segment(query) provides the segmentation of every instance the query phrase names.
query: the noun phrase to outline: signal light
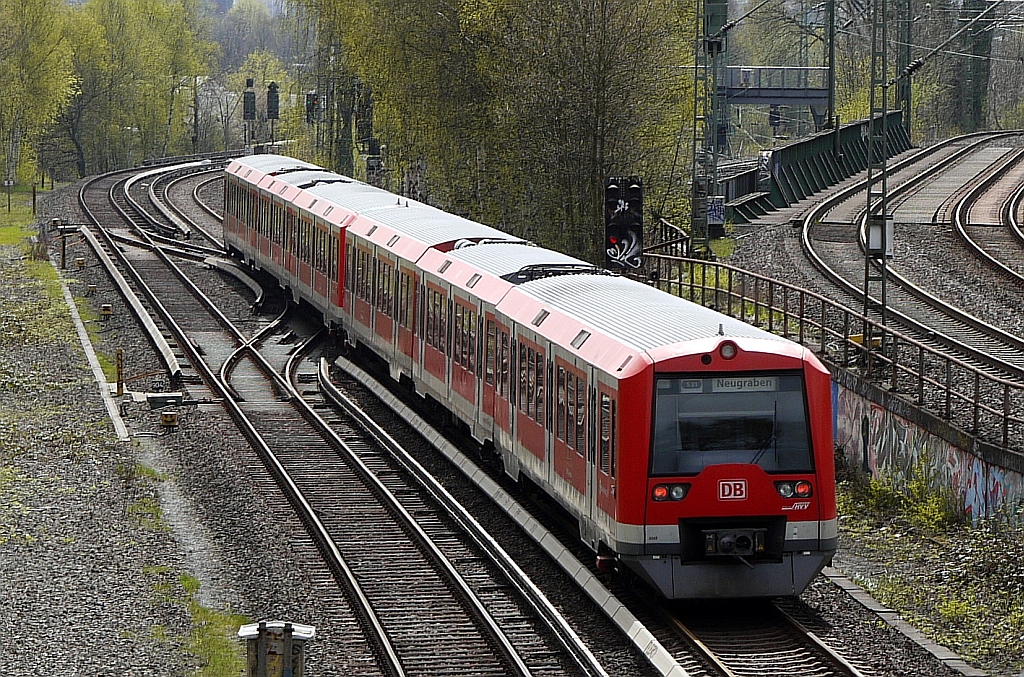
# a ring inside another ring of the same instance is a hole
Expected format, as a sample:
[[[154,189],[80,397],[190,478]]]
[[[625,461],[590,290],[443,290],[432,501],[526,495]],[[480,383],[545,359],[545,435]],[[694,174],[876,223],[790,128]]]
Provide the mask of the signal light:
[[[738,353],[738,348],[733,342],[725,342],[720,346],[719,351],[723,359],[730,360],[734,358]]]
[[[810,497],[812,493],[812,487],[811,483],[805,480],[801,480],[796,483],[795,488],[795,492],[798,497],[805,498]]]

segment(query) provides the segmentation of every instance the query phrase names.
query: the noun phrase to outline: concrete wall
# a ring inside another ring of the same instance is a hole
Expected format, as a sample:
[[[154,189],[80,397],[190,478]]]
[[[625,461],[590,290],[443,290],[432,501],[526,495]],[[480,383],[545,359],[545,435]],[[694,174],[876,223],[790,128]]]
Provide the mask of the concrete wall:
[[[876,389],[834,372],[833,401],[835,442],[844,452],[849,464],[902,487],[911,475],[911,471],[923,458],[936,485],[950,487],[962,502],[965,512],[973,519],[999,512],[1024,520],[1024,476],[1015,458],[984,447],[960,434],[946,434],[949,428],[940,421],[921,420],[921,413],[912,414],[907,406],[903,412]]]

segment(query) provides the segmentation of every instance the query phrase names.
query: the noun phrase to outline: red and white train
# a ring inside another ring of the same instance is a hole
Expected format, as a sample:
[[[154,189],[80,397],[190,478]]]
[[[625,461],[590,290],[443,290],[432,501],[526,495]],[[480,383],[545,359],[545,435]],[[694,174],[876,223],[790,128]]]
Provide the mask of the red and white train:
[[[511,478],[527,477],[578,519],[581,537],[607,566],[617,560],[668,598],[747,597],[799,594],[834,554],[837,537],[830,375],[810,351],[792,342],[632,280],[607,274],[580,260],[536,246],[492,228],[287,157],[258,154],[232,161],[225,173],[225,237],[232,251],[323,313],[324,321],[388,361],[393,378],[409,377],[418,392],[448,406],[482,444],[493,447]]]

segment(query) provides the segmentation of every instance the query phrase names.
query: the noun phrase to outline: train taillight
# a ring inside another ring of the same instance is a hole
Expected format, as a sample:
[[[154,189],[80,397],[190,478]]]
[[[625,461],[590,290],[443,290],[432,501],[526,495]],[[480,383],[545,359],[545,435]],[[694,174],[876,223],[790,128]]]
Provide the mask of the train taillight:
[[[690,488],[691,484],[672,484],[670,485],[656,485],[652,492],[652,498],[656,501],[682,501],[686,496]]]
[[[775,482],[776,490],[782,498],[807,498],[811,496],[813,492],[812,486],[810,482],[806,480],[792,481],[783,481]]]

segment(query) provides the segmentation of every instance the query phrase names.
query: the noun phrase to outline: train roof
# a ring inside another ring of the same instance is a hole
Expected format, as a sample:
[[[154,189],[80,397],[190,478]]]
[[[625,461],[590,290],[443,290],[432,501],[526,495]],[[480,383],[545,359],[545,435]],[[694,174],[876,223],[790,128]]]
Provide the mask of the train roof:
[[[485,272],[510,282],[517,283],[542,275],[547,271],[580,269],[597,270],[592,264],[561,253],[535,246],[528,242],[520,240],[512,242],[488,242],[474,246],[458,248],[449,253],[451,257],[465,262]]]
[[[268,155],[261,154],[236,158],[234,161],[244,166],[253,168],[267,174],[277,174],[289,170],[309,168],[310,169],[322,169],[317,166],[294,158],[280,155]]]
[[[641,351],[645,351],[683,341],[718,337],[753,338],[781,341],[785,339],[738,320],[633,280],[618,276],[582,274],[548,277],[523,283],[518,288],[521,292],[570,316],[612,338]]]
[[[520,239],[493,228],[411,200],[407,203],[403,197],[400,204],[394,204],[360,211],[360,215],[429,246],[435,246],[444,243],[456,243],[461,240],[472,241],[489,240],[520,241]],[[395,197],[388,194],[394,202]]]

